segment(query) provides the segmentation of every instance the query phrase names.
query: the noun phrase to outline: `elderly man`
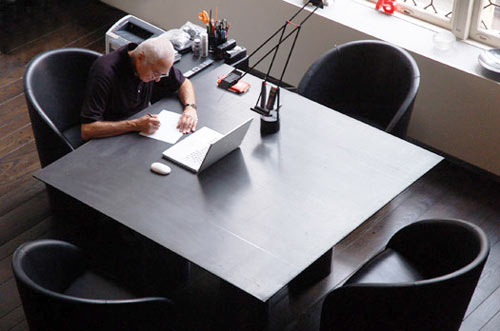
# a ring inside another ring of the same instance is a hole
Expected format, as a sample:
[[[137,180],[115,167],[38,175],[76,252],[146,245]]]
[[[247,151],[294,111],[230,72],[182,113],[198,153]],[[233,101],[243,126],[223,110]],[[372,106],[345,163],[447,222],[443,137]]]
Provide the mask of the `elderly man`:
[[[132,43],[108,54],[104,55],[95,61],[90,71],[86,94],[81,113],[81,135],[84,140],[95,138],[112,136],[134,131],[153,133],[159,128],[160,123],[156,115],[148,115],[132,120],[124,120],[148,106],[151,100],[156,100],[178,90],[178,97],[185,108],[176,127],[184,134],[196,130],[197,118],[194,89],[190,81],[184,77],[180,71],[173,67],[174,57],[174,50],[169,40],[159,37],[145,40],[139,45]]]
[[[125,119],[147,107],[151,100],[156,100],[178,90],[179,99],[184,106],[184,110],[176,127],[184,134],[196,130],[197,118],[194,89],[190,81],[184,77],[180,71],[173,67],[174,51],[170,41],[160,37],[146,40],[139,45],[132,43],[97,59],[90,70],[86,94],[80,115],[82,123],[81,135],[84,140],[95,138],[112,136],[135,131],[152,133],[159,128],[160,123],[156,115],[148,115],[132,120]],[[185,260],[166,251],[159,246],[123,227],[118,228],[110,222],[103,222],[96,233],[108,242],[110,237],[120,242],[112,246],[122,251],[126,249],[129,253],[130,261],[126,272],[122,275],[124,279],[134,279],[134,284],[148,290],[164,290],[166,285],[170,286],[186,279],[189,274],[189,264]]]

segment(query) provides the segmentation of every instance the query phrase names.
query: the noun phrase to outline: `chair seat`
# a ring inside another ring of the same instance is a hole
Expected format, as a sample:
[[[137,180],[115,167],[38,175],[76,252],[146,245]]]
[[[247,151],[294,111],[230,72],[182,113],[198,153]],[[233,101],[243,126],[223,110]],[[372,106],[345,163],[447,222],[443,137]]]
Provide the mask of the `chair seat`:
[[[398,283],[413,282],[425,279],[425,277],[419,272],[415,266],[396,251],[387,247],[386,249],[373,258],[361,268],[352,276],[348,280],[344,285],[362,283]]]
[[[82,298],[89,299],[123,300],[132,299],[136,298],[136,296],[126,289],[121,287],[109,280],[91,271],[87,271],[74,280],[64,292],[65,295]]]
[[[80,124],[76,124],[63,131],[62,133],[66,139],[70,142],[73,147],[76,148],[82,145],[85,141],[82,139],[81,134],[81,126]]]

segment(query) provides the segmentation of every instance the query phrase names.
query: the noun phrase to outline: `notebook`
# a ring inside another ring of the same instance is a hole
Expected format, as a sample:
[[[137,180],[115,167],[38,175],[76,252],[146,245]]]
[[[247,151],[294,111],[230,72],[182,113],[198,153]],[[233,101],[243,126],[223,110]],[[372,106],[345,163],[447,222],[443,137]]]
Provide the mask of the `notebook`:
[[[163,156],[167,159],[195,173],[199,173],[213,164],[234,150],[239,147],[249,128],[253,118],[250,118],[226,134],[224,135],[207,127],[202,128],[163,152]]]

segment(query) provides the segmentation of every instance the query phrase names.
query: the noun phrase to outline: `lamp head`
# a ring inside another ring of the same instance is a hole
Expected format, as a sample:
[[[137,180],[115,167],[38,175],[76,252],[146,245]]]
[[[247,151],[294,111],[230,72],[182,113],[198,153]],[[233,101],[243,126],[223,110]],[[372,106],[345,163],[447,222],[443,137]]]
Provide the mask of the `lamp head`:
[[[310,0],[309,2],[313,5],[320,8],[324,8],[323,4],[323,0]]]

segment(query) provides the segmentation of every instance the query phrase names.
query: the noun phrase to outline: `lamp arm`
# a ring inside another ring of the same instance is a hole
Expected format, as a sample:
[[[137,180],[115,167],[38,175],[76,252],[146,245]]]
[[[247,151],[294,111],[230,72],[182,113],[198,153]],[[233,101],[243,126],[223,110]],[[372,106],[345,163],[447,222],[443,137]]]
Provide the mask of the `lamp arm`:
[[[279,50],[279,46],[282,42],[284,33],[285,33],[286,27],[289,21],[285,23],[281,30],[282,30],[279,41],[277,47],[276,47],[271,61],[269,66],[268,70],[264,79],[264,81],[267,81],[271,71],[273,65],[276,57]]]
[[[279,81],[277,86],[281,86],[284,75],[288,65],[296,43],[298,36],[299,35],[301,26],[298,26],[296,29],[297,32],[296,32],[294,40],[291,48],[289,53],[284,67]],[[272,68],[269,68],[269,72],[270,70]]]
[[[295,32],[300,29],[301,25],[305,23],[315,12],[319,8],[317,5],[311,13],[310,11],[309,15],[304,18],[301,23],[297,25],[294,29],[283,38],[281,38],[277,45],[272,48],[257,61],[251,68],[247,69],[244,73],[239,79],[242,79],[246,74],[254,69],[261,62],[272,52],[278,49],[281,44],[285,41]],[[283,35],[287,25],[291,23],[291,20],[288,20],[279,30],[275,32],[271,38],[275,36],[278,32],[282,31],[282,35]],[[255,51],[246,58],[247,60],[267,43],[271,39],[269,39]],[[304,9],[304,7],[313,1],[310,1],[304,5],[292,18],[293,18]],[[268,74],[270,73],[271,67],[273,63],[272,62],[268,70]],[[291,56],[292,48],[289,57]],[[267,81],[267,74],[266,79]],[[294,43],[295,45],[295,40]],[[288,64],[288,59],[287,62]]]
[[[286,27],[287,23],[286,23],[275,32],[265,41],[255,50],[246,58],[248,59],[251,57],[263,47],[282,30],[283,32]],[[312,1],[309,1],[294,14],[288,21],[292,21],[301,11]]]
[[[247,73],[251,71],[267,57],[273,50],[275,53],[268,69],[265,79],[267,81],[280,45],[286,40],[303,25],[318,8],[323,8],[322,0],[310,0],[299,9],[293,16],[270,37],[254,51],[248,56],[238,62],[247,61],[251,57],[281,31],[280,39],[277,45],[272,48],[251,67],[246,70],[242,73],[236,69],[230,74],[221,80],[218,84],[219,88],[228,89],[242,79]],[[292,24],[291,20],[301,13],[305,7],[311,3],[315,6],[314,10],[309,13],[309,15],[289,33],[284,38],[283,36],[288,24]],[[287,60],[288,63],[297,38],[297,34],[291,50]],[[280,85],[284,74],[283,72],[280,81]]]
[[[293,34],[298,28],[299,27],[296,27],[281,40],[283,41],[280,42],[275,46],[271,49],[258,60],[251,68],[247,69],[244,73],[239,79],[241,79],[252,70],[261,62],[272,52],[276,49]],[[248,56],[247,59],[249,58]]]
[[[289,53],[284,67],[279,81],[278,86],[281,86],[283,78],[285,73],[295,46],[299,35],[302,24],[303,24],[308,20],[310,16],[314,14],[314,13],[319,7],[320,6],[316,6],[314,10],[297,26],[295,30],[297,31],[292,45]],[[274,60],[274,56],[268,71],[268,73],[266,76],[266,81],[269,74]],[[277,49],[275,54],[276,56],[277,51]]]

